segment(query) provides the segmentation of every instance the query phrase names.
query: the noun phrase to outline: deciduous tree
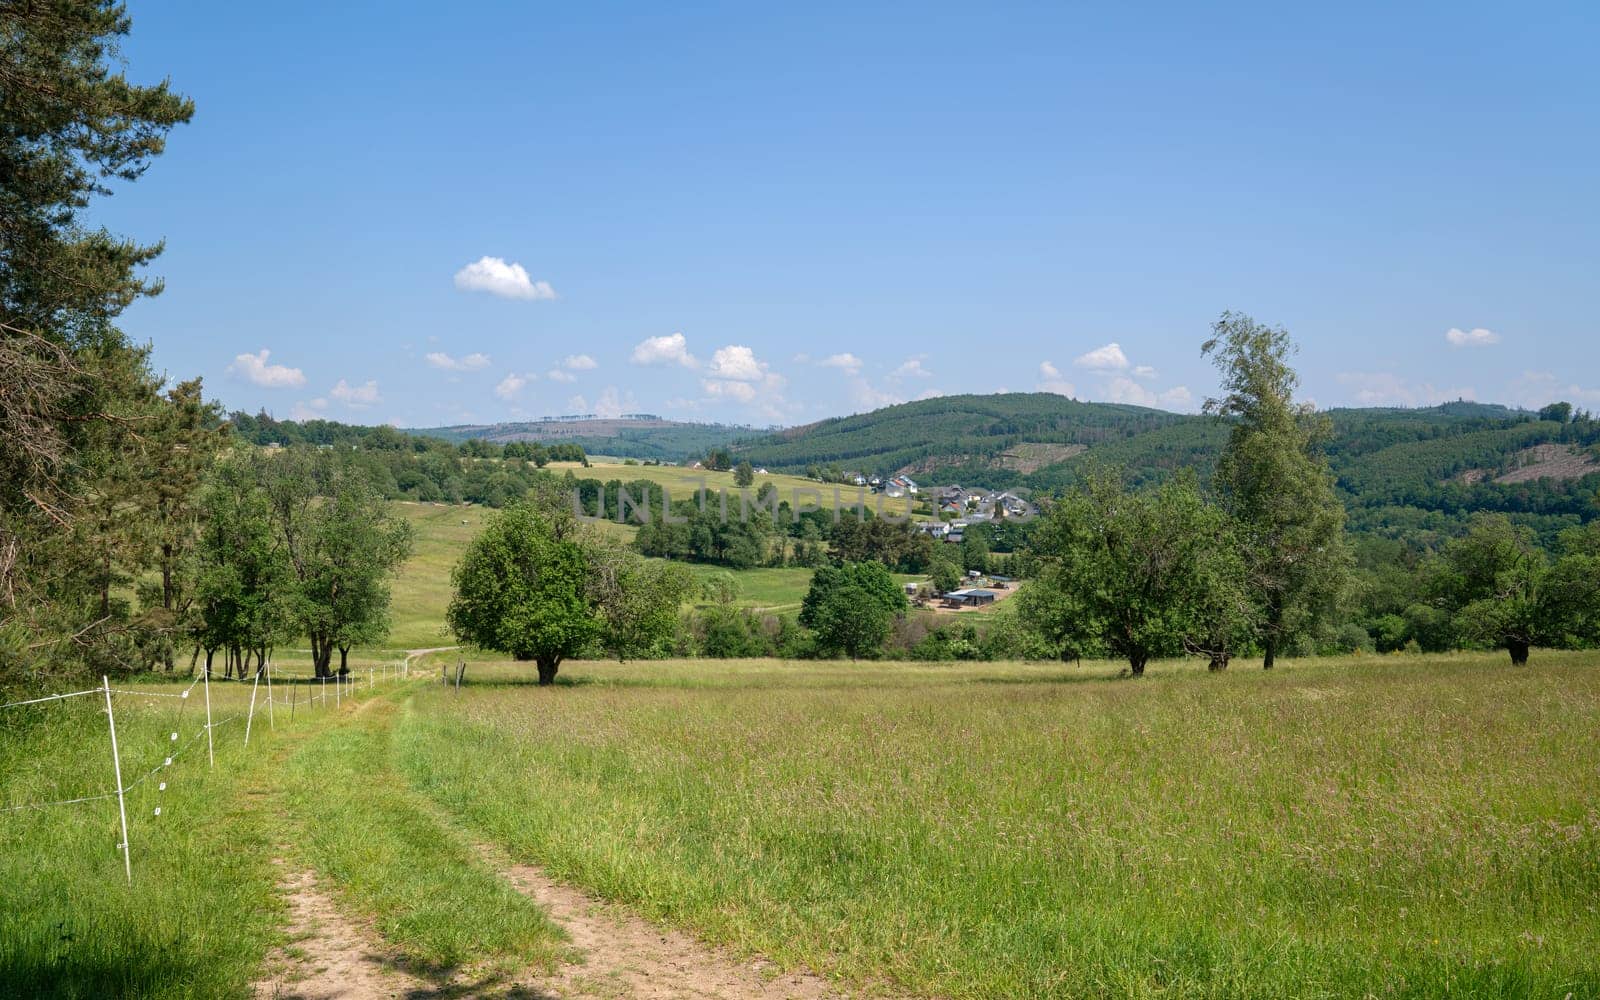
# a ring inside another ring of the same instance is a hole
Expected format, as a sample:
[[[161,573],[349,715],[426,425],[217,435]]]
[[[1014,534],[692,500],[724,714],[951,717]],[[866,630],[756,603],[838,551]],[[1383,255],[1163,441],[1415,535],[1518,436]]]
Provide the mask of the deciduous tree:
[[[1345,511],[1334,492],[1331,474],[1315,447],[1327,423],[1292,398],[1299,379],[1288,362],[1294,348],[1286,329],[1262,325],[1242,314],[1224,312],[1201,351],[1212,358],[1221,373],[1222,397],[1207,400],[1205,411],[1231,420],[1229,441],[1218,464],[1216,482],[1226,506],[1237,522],[1253,597],[1261,609],[1260,632],[1264,667],[1271,668],[1285,640],[1313,629],[1327,617],[1345,584],[1349,561],[1343,541]]]

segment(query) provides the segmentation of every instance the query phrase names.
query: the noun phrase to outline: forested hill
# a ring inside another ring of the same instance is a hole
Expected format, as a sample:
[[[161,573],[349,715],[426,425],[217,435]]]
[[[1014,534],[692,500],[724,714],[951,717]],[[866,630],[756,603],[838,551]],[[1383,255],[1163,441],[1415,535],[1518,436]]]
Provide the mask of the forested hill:
[[[933,398],[740,441],[734,451],[756,464],[798,472],[908,473],[927,482],[1055,491],[1073,482],[1090,463],[1121,467],[1134,482],[1156,481],[1184,467],[1207,479],[1227,435],[1227,427],[1213,418],[1173,414],[1134,406],[1079,402],[1048,393]],[[1356,528],[1411,533],[1444,531],[1472,510],[1503,510],[1549,534],[1563,524],[1600,517],[1600,421],[1558,405],[1536,413],[1488,404],[1457,402],[1421,409],[1337,409],[1328,412],[1333,432],[1323,445]]]
[[[1193,422],[1193,418],[1136,406],[1080,402],[1049,393],[1012,393],[1008,394],[945,396],[897,405],[867,413],[831,419],[741,441],[733,449],[755,464],[795,471],[829,467],[887,475],[901,473],[1005,486],[1018,481],[1021,475],[1063,461],[1083,449],[1102,447],[1163,429]]]

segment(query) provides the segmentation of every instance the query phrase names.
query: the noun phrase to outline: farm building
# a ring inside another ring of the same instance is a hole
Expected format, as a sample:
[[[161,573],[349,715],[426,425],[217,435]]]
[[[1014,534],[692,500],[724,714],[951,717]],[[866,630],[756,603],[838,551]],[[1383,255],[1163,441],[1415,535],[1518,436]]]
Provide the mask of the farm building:
[[[944,600],[947,606],[956,607],[977,607],[994,603],[998,596],[992,591],[980,589],[964,589],[949,592],[944,595]]]

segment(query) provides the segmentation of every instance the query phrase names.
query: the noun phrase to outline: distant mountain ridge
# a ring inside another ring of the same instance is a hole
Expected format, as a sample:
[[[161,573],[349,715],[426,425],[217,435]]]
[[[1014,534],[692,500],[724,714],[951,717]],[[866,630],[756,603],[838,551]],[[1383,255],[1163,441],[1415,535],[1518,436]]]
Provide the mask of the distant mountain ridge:
[[[746,426],[675,421],[648,414],[633,414],[614,417],[587,415],[549,417],[536,421],[457,425],[444,427],[411,429],[408,433],[436,437],[455,442],[477,439],[503,444],[514,441],[576,443],[589,453],[629,458],[675,462],[724,446],[738,437],[751,434],[756,429]]]

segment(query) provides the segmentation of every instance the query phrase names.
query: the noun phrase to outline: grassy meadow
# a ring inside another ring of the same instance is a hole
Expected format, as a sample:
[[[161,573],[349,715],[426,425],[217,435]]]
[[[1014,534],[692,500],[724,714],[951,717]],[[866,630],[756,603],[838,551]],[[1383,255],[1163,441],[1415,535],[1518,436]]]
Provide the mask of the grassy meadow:
[[[1545,653],[1528,670],[1511,670],[1498,655],[1308,661],[1211,677],[1193,665],[1158,665],[1144,683],[1113,680],[1114,667],[831,665],[750,662],[572,666],[557,691],[526,687],[520,670],[478,671],[463,693],[421,690],[399,722],[395,743],[404,774],[444,808],[512,853],[655,918],[855,984],[950,997],[1135,996],[1600,996],[1600,678],[1594,656]],[[473,768],[459,768],[461,747],[472,747]]]
[[[484,859],[482,843],[659,921],[872,994],[960,997],[1600,996],[1600,657],[1542,651],[1521,671],[1494,654],[1301,661],[1210,676],[1196,663],[1155,663],[1144,681],[1119,680],[1117,664],[930,664],[709,661],[567,664],[555,689],[538,689],[519,665],[476,662],[460,692],[438,685],[436,666],[421,661],[411,680],[360,688],[340,705],[307,703],[319,689],[279,674],[275,721],[241,744],[247,685],[213,684],[218,768],[207,768],[197,700],[117,695],[126,780],[158,763],[175,731],[181,756],[128,796],[135,887],[124,884],[114,800],[5,813],[0,821],[0,995],[245,996],[286,929],[277,887],[287,871],[308,870],[412,969],[488,987],[516,969],[548,968],[563,949],[563,933]],[[0,807],[103,792],[110,782],[103,712],[83,697],[0,719]],[[183,687],[152,681],[129,689],[171,695]]]

